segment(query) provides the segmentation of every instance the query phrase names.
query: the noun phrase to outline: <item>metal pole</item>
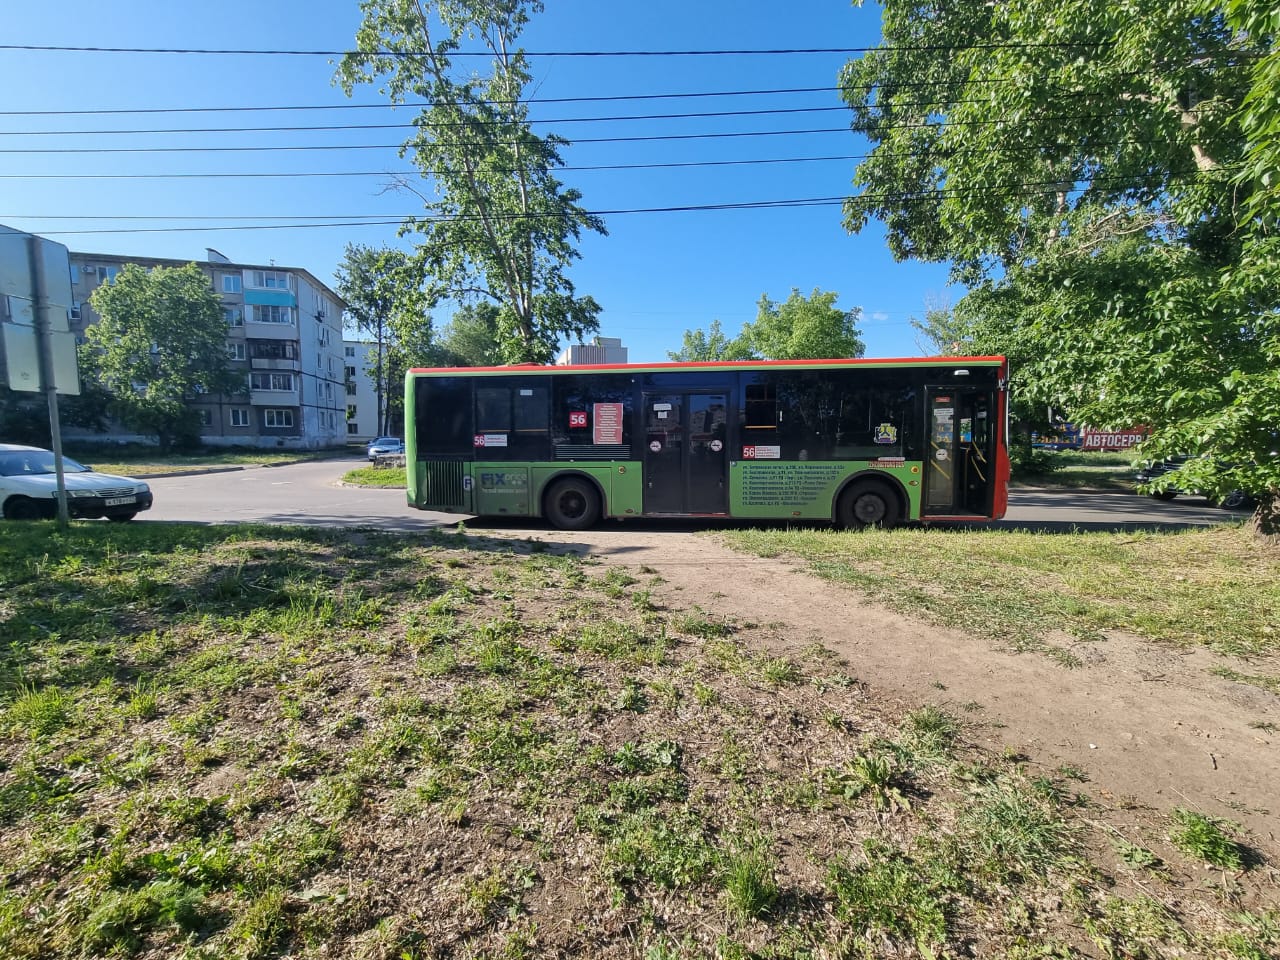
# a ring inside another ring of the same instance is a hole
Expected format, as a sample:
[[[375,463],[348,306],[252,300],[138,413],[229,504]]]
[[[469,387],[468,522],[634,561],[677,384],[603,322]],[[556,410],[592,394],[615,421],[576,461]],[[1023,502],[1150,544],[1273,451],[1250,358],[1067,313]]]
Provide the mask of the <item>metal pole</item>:
[[[58,401],[53,362],[52,332],[49,327],[47,313],[48,308],[47,281],[45,273],[41,238],[31,235],[28,239],[29,259],[31,266],[33,297],[33,319],[36,332],[38,361],[42,390],[46,396],[49,412],[52,450],[54,455],[57,487],[57,520],[60,528],[64,529],[70,524],[62,454]]]

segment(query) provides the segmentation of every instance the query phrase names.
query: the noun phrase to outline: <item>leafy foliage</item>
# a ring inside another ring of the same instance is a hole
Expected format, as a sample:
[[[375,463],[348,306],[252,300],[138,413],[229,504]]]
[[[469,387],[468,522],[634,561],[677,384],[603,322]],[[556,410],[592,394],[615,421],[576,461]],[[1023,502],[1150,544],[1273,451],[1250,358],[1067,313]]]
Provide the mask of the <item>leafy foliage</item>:
[[[361,333],[373,337],[378,349],[373,371],[379,416],[377,434],[393,433],[393,411],[403,405],[396,386],[402,382],[405,369],[415,361],[425,362],[428,358],[415,355],[414,344],[431,344],[432,326],[428,300],[423,291],[421,275],[412,259],[403,251],[385,247],[380,249],[349,244],[336,273],[337,289],[347,304],[347,311]]]
[[[456,312],[442,332],[439,343],[442,362],[454,366],[492,366],[504,363],[500,338],[499,309],[491,303],[466,304]]]
[[[1276,215],[1280,194],[1268,185],[1280,112],[1274,101],[1274,13],[1270,6],[1243,0],[1231,6],[1237,23],[1228,22],[1224,5],[1195,0],[1117,2],[1066,6],[1045,0],[952,5],[893,0],[884,6],[884,46],[847,65],[840,78],[855,124],[876,146],[854,177],[862,192],[845,203],[846,226],[858,231],[873,217],[884,221],[894,256],[953,262],[953,277],[972,289],[956,306],[955,321],[972,349],[1011,356],[1015,388],[1024,404],[1061,408],[1073,419],[1100,427],[1152,426],[1151,455],[1199,454],[1197,486],[1212,494],[1237,486],[1260,492],[1280,490],[1280,461],[1274,453],[1280,404]]]
[[[723,333],[720,321],[717,319],[712,321],[707,330],[697,329],[684,331],[681,350],[668,352],[669,358],[674,361],[699,362],[750,359],[754,356],[741,337],[731,339]]]
[[[541,11],[542,3],[522,0],[423,3],[418,0],[362,0],[363,20],[356,37],[356,51],[344,56],[335,79],[349,95],[358,83],[378,83],[393,104],[426,101],[401,152],[411,154],[433,196],[402,179],[397,185],[420,197],[426,214],[406,220],[401,232],[417,236],[415,259],[424,274],[429,302],[491,303],[497,307],[503,359],[509,362],[548,362],[563,335],[581,337],[596,330],[599,305],[589,296],[578,296],[565,270],[579,255],[575,245],[583,230],[605,233],[604,222],[579,207],[580,193],[564,187],[552,173],[563,163],[558,150],[567,141],[533,134],[521,95],[531,77],[524,53],[514,46],[531,13]],[[451,56],[466,40],[476,40],[492,54],[491,73],[455,78]]]
[[[730,339],[724,334],[718,320],[713,321],[708,331],[690,330],[685,332],[681,350],[667,354],[671,359],[679,361],[733,360],[762,358],[777,359],[806,359],[860,357],[866,352],[857,327],[861,312],[859,307],[844,312],[835,306],[840,294],[815,289],[808,298],[794,288],[785,302],[777,303],[764,294],[758,302],[756,320],[744,325],[738,337]]]
[[[101,319],[86,330],[87,343],[79,353],[82,371],[96,374],[102,385],[113,394],[112,411],[134,430],[156,436],[163,449],[178,439],[194,437],[198,429],[195,410],[187,404],[197,393],[243,394],[246,384],[228,367],[225,324],[218,297],[200,268],[193,263],[181,268],[147,268],[127,263],[112,284],[97,287],[90,300]]]

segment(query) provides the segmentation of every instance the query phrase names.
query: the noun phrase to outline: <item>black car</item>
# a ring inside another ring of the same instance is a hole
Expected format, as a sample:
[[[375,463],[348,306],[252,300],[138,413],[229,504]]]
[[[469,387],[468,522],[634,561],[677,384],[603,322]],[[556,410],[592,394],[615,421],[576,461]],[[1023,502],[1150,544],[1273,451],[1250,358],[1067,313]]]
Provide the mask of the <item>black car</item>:
[[[1160,461],[1152,461],[1143,465],[1135,475],[1135,480],[1140,484],[1148,484],[1171,473],[1179,472],[1184,463],[1190,458],[1186,456],[1173,456]],[[1255,502],[1254,497],[1242,490],[1234,490],[1219,498],[1213,498],[1216,505],[1224,509],[1238,509],[1252,507]],[[1156,499],[1168,501],[1172,500],[1180,494],[1189,495],[1201,495],[1199,491],[1181,488],[1173,483],[1158,491],[1153,491],[1149,495]]]

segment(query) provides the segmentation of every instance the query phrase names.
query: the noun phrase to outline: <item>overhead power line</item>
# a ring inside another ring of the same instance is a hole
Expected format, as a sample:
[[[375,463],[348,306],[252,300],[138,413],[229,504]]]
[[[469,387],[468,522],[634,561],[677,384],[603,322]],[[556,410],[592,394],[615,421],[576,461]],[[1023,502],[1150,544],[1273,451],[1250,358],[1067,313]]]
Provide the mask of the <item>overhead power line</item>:
[[[262,132],[306,132],[432,128],[470,128],[506,125],[499,121],[487,121],[477,120],[442,123],[418,124],[407,120],[401,123],[377,124],[275,126],[242,127],[68,130],[1,131],[0,136],[50,136],[238,133]],[[833,106],[782,108],[736,111],[726,111],[545,119],[531,118],[526,122],[539,125],[711,118],[780,115],[826,112],[849,112],[849,107],[842,105]]]
[[[773,209],[792,209],[843,204],[847,199],[903,202],[944,197],[971,197],[977,195],[993,195],[1002,197],[1041,196],[1046,189],[1061,186],[1060,179],[966,189],[943,188],[920,191],[865,193],[852,198],[834,197],[614,209],[583,211],[585,215],[601,217],[621,215]],[[269,230],[398,225],[407,222],[449,222],[476,219],[476,216],[376,218],[362,219],[354,215],[348,218],[328,217],[325,222],[284,224],[280,223],[226,226],[166,227],[50,231],[42,230],[42,235],[55,236],[106,234],[212,232],[222,230]],[[1158,181],[1153,184],[1136,183],[1131,177],[1102,177],[1077,181],[1072,190],[1079,191],[1100,183],[1113,183],[1112,190],[1118,185],[1130,184],[1128,189],[1158,187],[1167,182],[1194,178],[1195,172],[1148,178]],[[489,219],[521,220],[559,218],[557,214],[490,214]],[[48,220],[65,218],[48,216],[10,215],[14,219]],[[121,220],[135,219],[162,220],[167,217],[114,217]],[[70,217],[64,219],[107,219],[90,217]],[[192,217],[196,219],[210,220],[215,218]],[[230,219],[271,219],[263,218],[229,218]]]
[[[0,179],[51,180],[144,180],[167,179],[268,179],[378,177],[414,177],[434,175],[438,172],[415,170],[407,170],[177,173],[118,174],[104,173],[77,174],[73,173],[0,173]],[[751,166],[865,160],[873,156],[928,157],[932,151],[889,151],[877,150],[875,154],[837,155],[798,157],[604,164],[592,165],[567,165],[555,168],[559,172],[580,172]],[[1090,145],[1096,149],[1115,147],[1165,145],[1167,140],[1126,139]],[[1058,144],[1023,143],[1017,149],[1029,151],[1058,147]],[[935,155],[938,161],[982,151],[968,150]],[[511,169],[495,169],[495,173],[511,173]]]
[[[138,115],[159,114],[358,110],[413,109],[430,108],[433,104],[426,101],[400,102],[316,104],[293,104],[254,106],[120,108],[53,110],[22,110],[0,111],[0,116]],[[513,100],[486,99],[478,102],[495,106],[614,102],[826,93],[876,89],[876,84],[838,84],[825,86],[750,90],[705,91],[572,97],[540,98],[536,97]],[[964,80],[964,86],[994,85],[1023,81],[1021,77],[975,77]],[[894,89],[912,89],[957,85],[951,80],[911,81],[894,84]],[[1115,76],[1139,75],[1147,71],[1126,71]],[[1050,80],[1057,79],[1055,74],[1047,74],[1038,79]]]
[[[388,149],[400,150],[409,144],[344,144],[175,147],[34,148],[0,149],[0,154],[76,154],[218,152],[281,152]],[[808,129],[649,135],[624,137],[576,138],[567,142],[570,146],[588,144],[656,142],[692,140],[857,133],[850,127]],[[884,125],[880,130],[988,126],[1010,122],[1008,118],[1000,117],[991,119],[967,121],[925,121]],[[1106,119],[1122,115],[1111,113],[1096,113],[1026,118],[1018,118],[1018,122],[1023,123],[1033,120],[1038,123]]]
[[[857,54],[879,51],[900,51],[927,52],[936,51],[1053,48],[1095,48],[1114,45],[1112,41],[1083,40],[1046,42],[989,42],[965,44],[805,48],[678,50],[556,51],[517,51],[527,57],[568,58],[750,56]],[[271,49],[163,48],[9,44],[0,44],[0,50],[35,52],[135,54],[331,57],[359,56],[401,58],[423,57],[432,52],[424,50],[378,50],[374,51]],[[458,51],[450,51],[447,58],[493,58],[490,51]]]

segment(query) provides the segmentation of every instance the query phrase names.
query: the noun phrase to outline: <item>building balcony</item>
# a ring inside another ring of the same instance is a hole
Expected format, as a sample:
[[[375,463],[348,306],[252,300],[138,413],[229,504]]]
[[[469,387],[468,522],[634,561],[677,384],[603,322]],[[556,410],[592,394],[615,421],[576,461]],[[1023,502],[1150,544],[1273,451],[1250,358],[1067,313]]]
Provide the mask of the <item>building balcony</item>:
[[[299,334],[297,326],[290,323],[270,323],[256,322],[246,317],[244,325],[245,336],[250,339],[291,340],[298,341]]]
[[[267,370],[301,372],[301,363],[300,359],[266,358],[252,357],[251,362],[251,370]]]
[[[277,407],[297,407],[300,401],[297,390],[285,391],[251,389],[249,395],[249,403],[254,406]]]

